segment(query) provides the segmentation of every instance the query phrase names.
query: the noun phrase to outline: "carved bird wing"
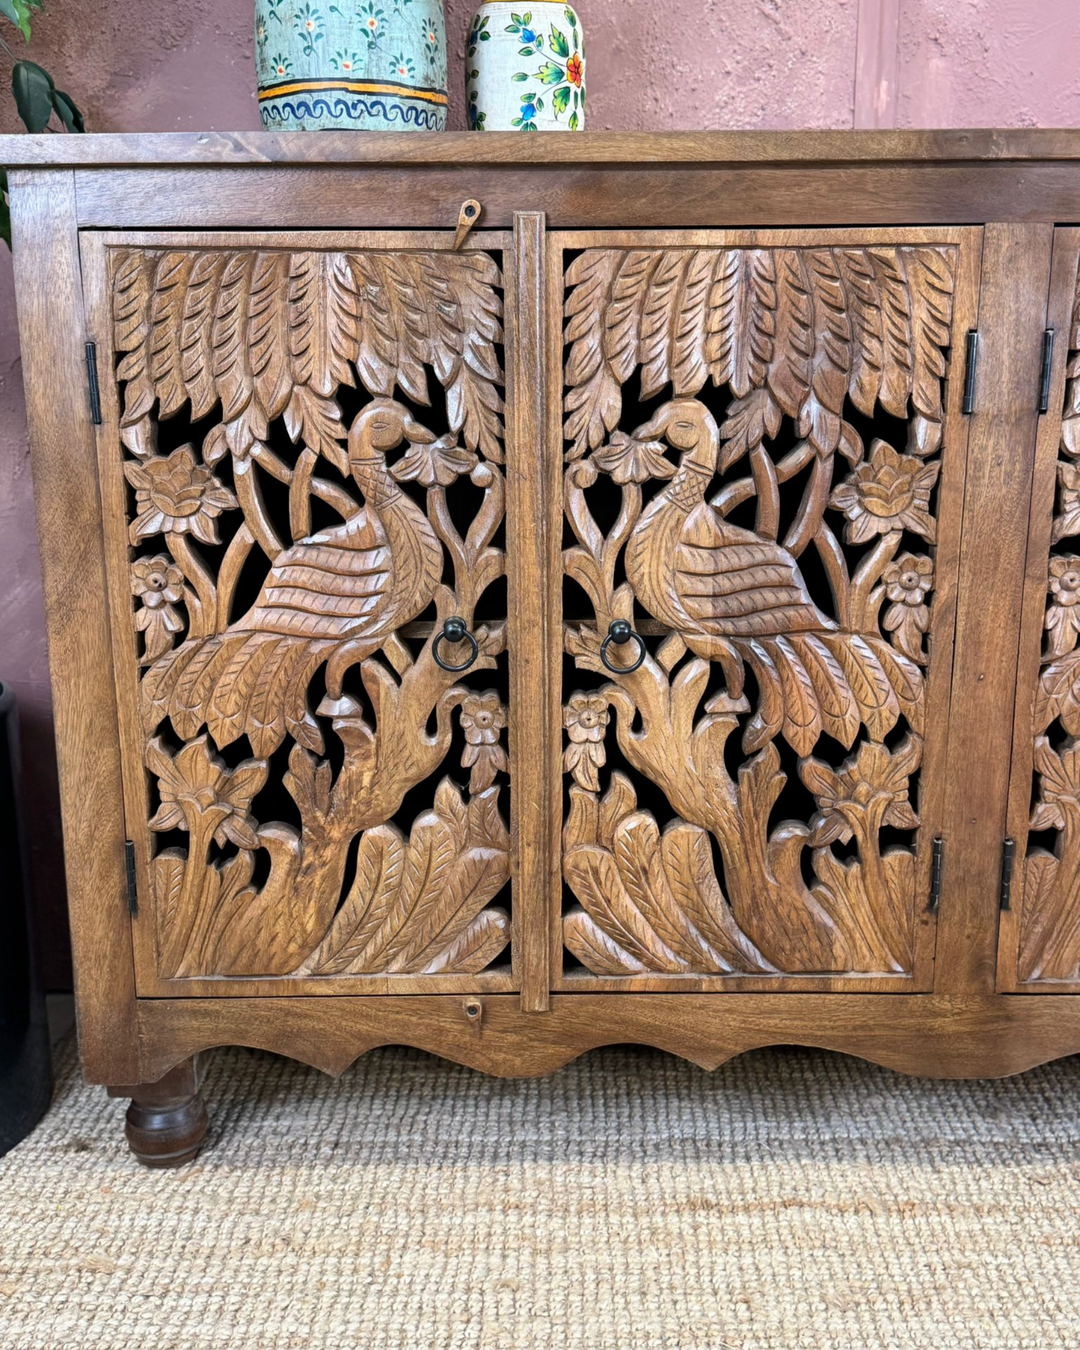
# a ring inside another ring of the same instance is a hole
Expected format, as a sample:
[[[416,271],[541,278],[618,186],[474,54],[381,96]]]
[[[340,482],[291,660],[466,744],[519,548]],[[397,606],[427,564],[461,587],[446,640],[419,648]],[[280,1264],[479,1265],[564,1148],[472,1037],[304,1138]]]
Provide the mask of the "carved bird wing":
[[[345,524],[301,541],[278,554],[255,605],[233,628],[315,639],[342,640],[367,637],[381,631],[387,619],[385,599],[393,584],[394,560],[381,527],[366,510]]]
[[[675,588],[685,613],[705,634],[749,638],[834,629],[836,625],[813,603],[793,555],[777,543],[728,523],[710,504],[702,503],[688,515],[674,557]]]

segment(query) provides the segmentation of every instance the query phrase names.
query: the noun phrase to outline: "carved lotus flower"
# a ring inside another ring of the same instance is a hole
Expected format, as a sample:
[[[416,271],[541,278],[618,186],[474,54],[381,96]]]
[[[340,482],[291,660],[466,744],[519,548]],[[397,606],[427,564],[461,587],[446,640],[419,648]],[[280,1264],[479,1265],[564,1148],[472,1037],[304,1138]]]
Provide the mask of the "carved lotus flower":
[[[159,736],[152,739],[147,748],[147,766],[157,775],[161,805],[149,822],[151,830],[162,831],[175,829],[212,831],[212,838],[219,846],[231,841],[240,848],[254,849],[259,846],[255,822],[250,813],[251,802],[266,781],[268,767],[266,760],[247,760],[231,771],[210,749],[206,734],[185,745],[171,758]]]
[[[608,443],[594,452],[590,460],[597,469],[609,474],[616,484],[641,483],[653,478],[668,479],[676,472],[675,466],[665,458],[664,446],[661,442],[649,440],[638,440],[620,430],[612,434]]]
[[[599,791],[599,769],[605,764],[606,756],[603,742],[610,719],[610,712],[606,698],[601,694],[575,691],[563,708],[563,720],[570,742],[564,752],[564,772],[570,773],[579,786],[589,791]]]
[[[934,542],[935,525],[929,510],[930,495],[940,472],[940,462],[927,463],[915,457],[901,455],[884,441],[874,440],[868,460],[858,466],[848,478],[833,491],[829,504],[844,513],[848,521],[845,530],[845,541],[855,544],[867,543],[877,535],[905,529]]]
[[[1080,633],[1080,556],[1052,556],[1049,567],[1048,591],[1052,598],[1045,617],[1045,625],[1049,640],[1050,653],[1054,656],[1061,656],[1072,650]]]
[[[507,710],[494,689],[467,696],[461,706],[460,721],[466,740],[466,745],[462,755],[462,767],[471,769],[469,791],[474,795],[490,787],[497,773],[508,769],[506,752],[500,742],[501,734],[507,723]]]
[[[811,842],[816,848],[838,840],[846,842],[857,832],[874,836],[882,824],[906,830],[917,829],[919,821],[908,800],[909,777],[918,766],[921,756],[921,741],[908,734],[893,753],[879,743],[866,742],[836,770],[814,757],[800,761],[799,771],[804,785],[814,793],[819,809],[811,823]]]
[[[136,517],[130,527],[131,544],[160,533],[190,534],[202,543],[219,543],[215,519],[222,511],[235,508],[237,503],[233,493],[221,483],[206,465],[197,463],[191,445],[176,448],[168,457],[156,456],[142,462],[128,461],[124,466],[125,475],[136,491]]]
[[[894,634],[894,642],[907,655],[920,663],[925,660],[922,650],[922,639],[929,626],[929,610],[924,600],[933,586],[934,574],[933,560],[928,556],[905,553],[886,568],[883,578],[887,596],[892,603],[884,615],[884,630]]]
[[[142,664],[154,661],[172,646],[172,637],[183,629],[183,622],[175,607],[183,596],[183,577],[180,570],[166,554],[138,558],[133,562],[131,570],[131,587],[133,596],[140,602],[135,613],[136,628],[144,634],[145,649]]]
[[[394,478],[400,481],[417,481],[425,488],[450,486],[460,475],[470,474],[479,463],[478,456],[473,452],[459,445],[455,436],[451,434],[428,443],[409,443],[409,450],[391,469]]]

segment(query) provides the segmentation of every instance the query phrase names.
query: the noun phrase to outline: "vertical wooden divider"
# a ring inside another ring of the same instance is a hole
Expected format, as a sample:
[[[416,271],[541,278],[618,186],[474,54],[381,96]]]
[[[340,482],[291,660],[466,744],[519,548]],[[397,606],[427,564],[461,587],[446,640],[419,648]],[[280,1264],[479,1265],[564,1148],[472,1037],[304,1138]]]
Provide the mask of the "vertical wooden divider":
[[[507,552],[511,710],[510,731],[514,872],[513,961],[524,1012],[541,1012],[548,1009],[555,897],[560,894],[558,837],[559,699],[561,639],[559,620],[559,466],[549,441],[547,417],[545,219],[543,213],[515,213],[511,260],[504,260],[507,325]]]
[[[1038,419],[1037,406],[1053,232],[1047,224],[992,224],[985,227],[979,311],[979,365],[969,434],[946,779],[951,789],[944,822],[945,847],[934,992],[954,994],[992,993],[995,981],[998,893],[1006,815],[1024,567],[1027,554],[1032,471]]]

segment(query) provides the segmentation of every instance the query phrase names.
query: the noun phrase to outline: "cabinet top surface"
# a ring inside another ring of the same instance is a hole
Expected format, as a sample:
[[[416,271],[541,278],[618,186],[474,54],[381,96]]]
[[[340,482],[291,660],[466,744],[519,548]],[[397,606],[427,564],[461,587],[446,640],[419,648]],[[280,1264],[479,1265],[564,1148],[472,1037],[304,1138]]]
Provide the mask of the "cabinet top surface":
[[[908,131],[752,131],[644,133],[604,132],[578,134],[540,133],[529,137],[526,160],[519,133],[365,133],[361,132],[275,133],[257,131],[154,134],[0,135],[0,164],[10,168],[180,166],[379,164],[504,164],[515,168],[615,163],[790,164],[865,162],[1067,161],[1080,159],[1080,130],[1027,128]]]

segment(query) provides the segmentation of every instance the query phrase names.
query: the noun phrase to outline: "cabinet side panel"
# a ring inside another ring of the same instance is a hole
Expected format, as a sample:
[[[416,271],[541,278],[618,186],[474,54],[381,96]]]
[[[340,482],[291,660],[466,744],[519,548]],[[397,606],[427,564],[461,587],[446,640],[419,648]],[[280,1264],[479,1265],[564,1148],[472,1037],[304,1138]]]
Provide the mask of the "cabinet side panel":
[[[82,1061],[88,1079],[137,1082],[139,1075],[130,928],[125,906],[124,835],[120,765],[94,446],[83,360],[85,330],[78,249],[73,173],[60,171],[12,175],[12,225],[17,295],[48,632]]]

